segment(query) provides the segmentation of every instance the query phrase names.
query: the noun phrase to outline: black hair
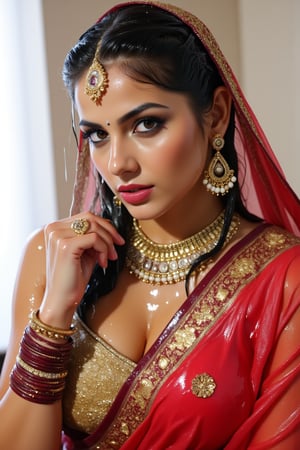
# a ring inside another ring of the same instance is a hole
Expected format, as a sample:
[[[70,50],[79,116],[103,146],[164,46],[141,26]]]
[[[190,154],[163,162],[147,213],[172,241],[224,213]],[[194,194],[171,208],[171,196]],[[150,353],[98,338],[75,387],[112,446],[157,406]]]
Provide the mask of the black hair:
[[[170,91],[184,93],[187,97],[200,126],[202,126],[205,114],[212,106],[214,92],[218,86],[222,86],[223,82],[218,70],[200,41],[190,28],[175,16],[153,5],[138,4],[125,6],[108,14],[83,34],[78,42],[66,57],[63,70],[63,78],[70,95],[74,100],[74,86],[79,79],[92,63],[98,45],[101,40],[100,52],[101,64],[117,60],[124,72],[137,81],[151,83]],[[124,266],[126,246],[118,247],[119,258],[117,262],[110,262],[105,274],[99,266],[95,267],[84,297],[84,302],[91,302],[113,289],[119,272]],[[209,254],[203,255],[194,263],[189,273],[190,274],[203,259],[211,257],[221,249],[224,243],[235,211],[250,220],[258,219],[249,213],[243,205],[238,184],[236,182],[234,188],[222,199],[225,211],[225,219],[220,239],[216,246]],[[119,210],[113,206],[113,193],[105,183],[100,183],[99,195],[101,199],[103,217],[111,219],[126,241],[131,228],[132,218],[123,206]],[[229,125],[224,137],[225,143],[222,154],[232,169],[238,174],[238,164],[234,141],[235,126],[234,119],[234,106],[232,106]]]

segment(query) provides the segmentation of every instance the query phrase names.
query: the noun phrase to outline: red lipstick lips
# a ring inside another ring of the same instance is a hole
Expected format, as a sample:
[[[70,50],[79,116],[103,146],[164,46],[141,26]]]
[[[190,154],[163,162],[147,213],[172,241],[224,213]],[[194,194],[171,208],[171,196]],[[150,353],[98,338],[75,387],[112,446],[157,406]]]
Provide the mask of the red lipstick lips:
[[[119,195],[126,203],[134,205],[138,205],[146,202],[149,198],[151,194],[153,189],[152,185],[148,186],[144,185],[130,184],[132,185],[120,186],[118,189]]]

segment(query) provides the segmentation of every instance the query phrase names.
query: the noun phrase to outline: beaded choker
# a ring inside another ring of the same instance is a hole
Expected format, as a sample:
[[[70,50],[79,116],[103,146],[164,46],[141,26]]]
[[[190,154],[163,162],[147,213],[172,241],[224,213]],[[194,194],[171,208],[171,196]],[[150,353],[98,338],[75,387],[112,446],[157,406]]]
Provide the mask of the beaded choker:
[[[142,281],[146,283],[154,284],[172,284],[184,280],[189,270],[193,263],[199,256],[208,252],[214,248],[219,239],[224,221],[224,211],[215,220],[215,221],[202,230],[190,237],[184,240],[168,244],[158,244],[149,239],[142,231],[135,219],[133,221],[132,233],[126,259],[126,265],[130,272]],[[234,214],[226,239],[226,243],[231,239],[238,229],[240,221],[238,216]],[[205,267],[199,267],[200,272]]]

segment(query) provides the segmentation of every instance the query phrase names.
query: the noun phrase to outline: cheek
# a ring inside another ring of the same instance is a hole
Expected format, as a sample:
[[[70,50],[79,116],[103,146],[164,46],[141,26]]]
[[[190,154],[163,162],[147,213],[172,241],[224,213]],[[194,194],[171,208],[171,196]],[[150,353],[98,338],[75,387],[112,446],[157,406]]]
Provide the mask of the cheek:
[[[177,133],[173,133],[173,136],[171,140],[166,139],[166,143],[161,142],[161,157],[160,162],[175,170],[178,169],[181,173],[187,170],[192,173],[198,173],[203,170],[205,165],[206,155],[204,139],[199,135],[199,131],[192,128],[192,129],[187,128],[183,130],[177,129]]]
[[[105,155],[105,152],[102,152],[96,149],[90,148],[90,158],[94,166],[97,170],[97,171],[103,175],[107,170],[107,163]]]
[[[109,177],[108,165],[107,156],[106,158],[104,151],[103,153],[99,152],[96,150],[90,150],[90,156],[91,162],[96,171],[97,171],[104,180],[108,185],[111,189],[111,185]]]

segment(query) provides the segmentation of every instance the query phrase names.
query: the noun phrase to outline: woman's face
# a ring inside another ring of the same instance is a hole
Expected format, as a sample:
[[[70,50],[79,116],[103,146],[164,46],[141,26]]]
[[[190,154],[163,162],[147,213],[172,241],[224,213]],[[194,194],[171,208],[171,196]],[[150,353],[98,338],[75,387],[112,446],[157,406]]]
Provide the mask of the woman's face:
[[[75,90],[75,98],[81,129],[85,138],[89,141],[91,158],[96,168],[114,193],[120,198],[132,216],[138,219],[154,219],[175,211],[182,211],[198,202],[205,190],[202,184],[202,173],[206,164],[209,138],[206,124],[201,130],[186,97],[183,95],[163,90],[154,85],[137,82],[127,76],[115,65],[111,65],[108,69],[109,86],[102,98],[101,106],[96,106],[84,92],[85,76],[80,79]]]

